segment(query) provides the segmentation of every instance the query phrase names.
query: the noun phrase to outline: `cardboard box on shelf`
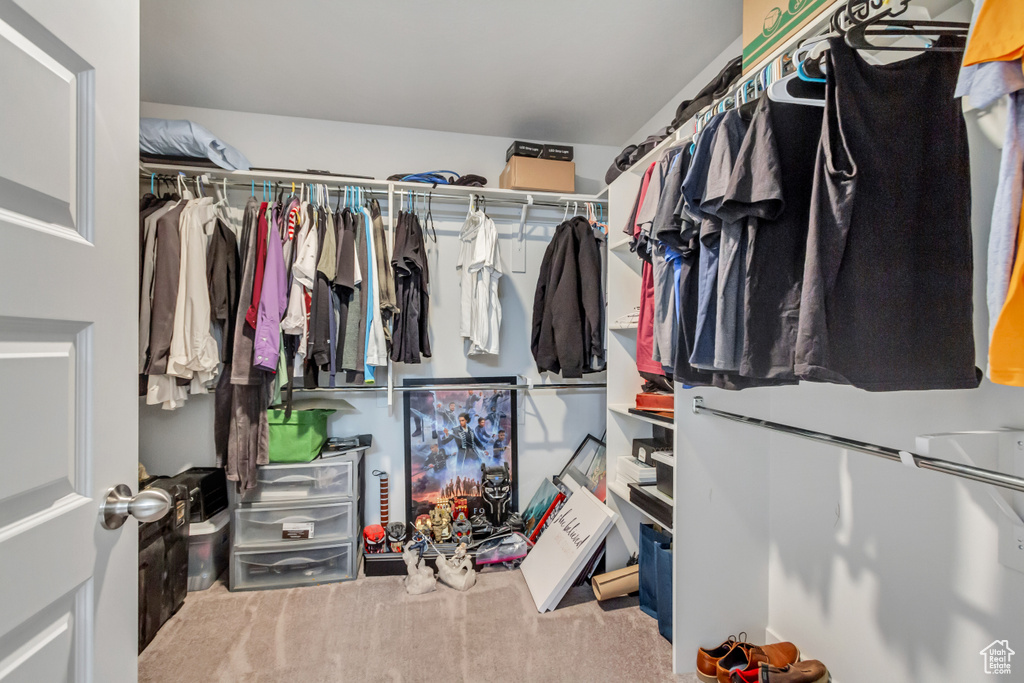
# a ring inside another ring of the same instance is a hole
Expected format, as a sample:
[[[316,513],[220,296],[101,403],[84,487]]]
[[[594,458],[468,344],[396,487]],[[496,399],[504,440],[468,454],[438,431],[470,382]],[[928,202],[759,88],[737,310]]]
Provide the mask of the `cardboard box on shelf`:
[[[745,73],[762,59],[770,54],[793,34],[832,4],[835,0],[743,0],[743,68]]]
[[[499,187],[503,189],[545,191],[569,193],[575,192],[575,163],[571,162],[513,156],[509,160],[499,178]]]

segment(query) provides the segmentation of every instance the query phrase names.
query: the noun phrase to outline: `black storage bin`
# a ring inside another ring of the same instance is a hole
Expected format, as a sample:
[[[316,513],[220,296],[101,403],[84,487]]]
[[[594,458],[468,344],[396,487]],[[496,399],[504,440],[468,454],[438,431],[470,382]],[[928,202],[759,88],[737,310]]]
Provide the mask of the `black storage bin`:
[[[174,482],[185,485],[189,489],[190,509],[190,522],[204,522],[228,507],[228,490],[225,472],[223,468],[210,467],[194,467],[169,479]]]
[[[162,488],[170,493],[173,501],[171,511],[161,519],[154,522],[139,524],[139,653],[143,651],[166,621],[181,608],[187,593],[188,579],[188,547],[189,493],[187,486],[173,482],[170,478],[157,478],[144,488]]]

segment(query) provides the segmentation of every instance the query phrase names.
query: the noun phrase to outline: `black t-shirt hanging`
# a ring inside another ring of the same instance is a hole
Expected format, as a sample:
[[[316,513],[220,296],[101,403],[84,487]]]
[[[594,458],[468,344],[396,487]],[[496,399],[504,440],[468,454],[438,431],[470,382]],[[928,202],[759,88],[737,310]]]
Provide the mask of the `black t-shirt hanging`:
[[[819,107],[776,102],[764,95],[759,102],[738,156],[721,213],[736,220],[747,216],[748,237],[743,320],[744,336],[739,371],[744,377],[774,379],[794,379],[794,360],[816,154],[821,136],[823,109]]]
[[[841,39],[831,39],[825,117],[817,161],[803,286],[795,366],[796,374],[807,379],[851,384],[872,391],[975,388],[981,380],[974,363],[970,173],[966,127],[954,89],[960,65],[959,52],[929,52],[885,66],[869,65]]]

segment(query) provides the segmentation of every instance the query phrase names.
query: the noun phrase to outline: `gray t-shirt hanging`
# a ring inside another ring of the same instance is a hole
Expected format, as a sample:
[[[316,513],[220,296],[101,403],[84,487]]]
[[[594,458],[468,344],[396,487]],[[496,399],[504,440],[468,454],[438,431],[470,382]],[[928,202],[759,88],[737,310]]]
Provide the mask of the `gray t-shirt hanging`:
[[[721,221],[721,231],[718,267],[717,306],[715,325],[714,369],[728,372],[738,372],[743,351],[744,329],[743,325],[744,303],[744,286],[746,275],[746,221],[718,214],[727,195],[734,166],[749,125],[738,110],[734,109],[724,113],[713,144],[707,179],[707,184],[701,208],[704,213],[717,216]]]

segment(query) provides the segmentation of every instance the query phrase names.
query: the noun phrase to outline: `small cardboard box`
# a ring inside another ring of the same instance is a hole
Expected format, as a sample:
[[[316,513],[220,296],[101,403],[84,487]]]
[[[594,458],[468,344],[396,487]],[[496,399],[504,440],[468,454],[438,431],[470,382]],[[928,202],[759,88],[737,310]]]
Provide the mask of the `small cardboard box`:
[[[499,178],[499,187],[503,189],[546,191],[570,193],[575,192],[575,162],[559,161],[513,156],[506,165]]]
[[[743,69],[745,74],[759,61],[770,54],[792,35],[833,4],[834,0],[743,0]]]

